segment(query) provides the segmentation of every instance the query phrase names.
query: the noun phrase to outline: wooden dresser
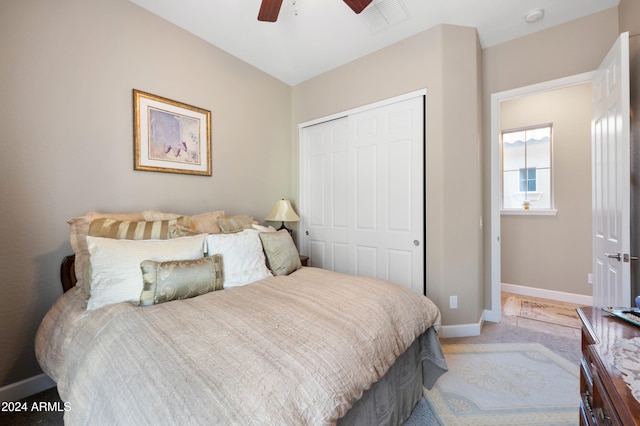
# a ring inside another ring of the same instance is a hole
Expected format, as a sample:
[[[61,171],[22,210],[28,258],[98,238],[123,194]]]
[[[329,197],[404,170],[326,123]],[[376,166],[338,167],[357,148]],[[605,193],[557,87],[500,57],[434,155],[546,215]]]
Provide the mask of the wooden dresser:
[[[580,425],[640,425],[640,403],[634,398],[628,385],[623,381],[621,372],[616,369],[614,356],[611,349],[617,340],[640,337],[640,328],[623,320],[616,318],[595,307],[584,307],[577,310],[583,324],[582,329],[582,352],[583,356],[580,372],[580,391],[581,395],[580,420]]]

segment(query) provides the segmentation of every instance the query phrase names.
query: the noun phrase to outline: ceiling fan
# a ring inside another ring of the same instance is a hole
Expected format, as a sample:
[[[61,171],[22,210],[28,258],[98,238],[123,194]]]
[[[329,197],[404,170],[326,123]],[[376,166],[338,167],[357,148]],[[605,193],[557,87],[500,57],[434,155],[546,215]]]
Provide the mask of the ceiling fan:
[[[262,1],[258,16],[258,21],[276,22],[283,0],[262,0]],[[368,6],[373,0],[343,0],[357,15]]]

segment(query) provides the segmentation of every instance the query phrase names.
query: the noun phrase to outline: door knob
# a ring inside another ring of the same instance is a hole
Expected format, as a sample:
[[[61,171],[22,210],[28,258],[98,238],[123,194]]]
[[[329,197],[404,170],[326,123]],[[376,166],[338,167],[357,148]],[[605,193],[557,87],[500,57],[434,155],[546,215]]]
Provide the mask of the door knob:
[[[413,242],[414,246],[418,246],[420,245],[420,241],[418,240],[414,240]]]
[[[620,252],[616,253],[618,254],[613,254],[605,253],[605,256],[609,258],[614,258],[620,261],[622,260],[622,256]]]

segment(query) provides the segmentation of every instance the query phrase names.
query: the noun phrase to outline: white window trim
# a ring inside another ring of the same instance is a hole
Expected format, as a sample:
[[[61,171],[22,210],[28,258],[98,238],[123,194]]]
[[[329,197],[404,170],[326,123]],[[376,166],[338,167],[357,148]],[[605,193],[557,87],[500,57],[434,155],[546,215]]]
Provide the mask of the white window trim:
[[[499,192],[500,202],[500,215],[539,215],[554,216],[558,213],[555,208],[554,187],[554,157],[553,150],[555,145],[554,136],[551,137],[550,166],[549,167],[551,179],[550,192],[551,204],[551,208],[532,208],[527,210],[516,208],[503,208],[502,206],[504,198],[502,182],[504,177],[504,172],[502,162],[503,145],[502,144],[502,136],[499,137],[500,154],[500,158],[499,162],[500,166],[500,180],[501,184]],[[553,122],[549,122],[525,127],[505,130],[500,130],[500,134],[513,131],[533,129],[547,126],[551,128],[551,133],[553,136]],[[542,192],[534,191],[533,194],[542,194]]]
[[[501,215],[534,215],[553,216],[557,215],[558,210],[554,209],[532,209],[528,210],[520,209],[501,209],[500,212]]]

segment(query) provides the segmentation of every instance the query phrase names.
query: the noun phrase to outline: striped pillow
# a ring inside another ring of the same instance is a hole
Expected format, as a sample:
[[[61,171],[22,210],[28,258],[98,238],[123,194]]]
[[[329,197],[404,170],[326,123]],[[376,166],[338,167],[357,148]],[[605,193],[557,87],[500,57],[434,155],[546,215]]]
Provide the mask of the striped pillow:
[[[89,236],[118,239],[137,240],[143,240],[152,239],[161,240],[182,237],[187,235],[183,230],[189,228],[189,216],[181,216],[174,219],[153,221],[124,221],[107,218],[102,218],[94,220],[90,223],[88,234]]]
[[[119,220],[127,220],[131,221],[144,220],[145,218],[142,213],[110,213],[90,212],[83,216],[71,219],[67,222],[70,226],[70,243],[75,254],[74,268],[77,281],[76,285],[85,288],[85,283],[84,279],[86,269],[88,264],[89,256],[86,239],[87,233],[91,222],[99,218],[109,218]]]

